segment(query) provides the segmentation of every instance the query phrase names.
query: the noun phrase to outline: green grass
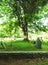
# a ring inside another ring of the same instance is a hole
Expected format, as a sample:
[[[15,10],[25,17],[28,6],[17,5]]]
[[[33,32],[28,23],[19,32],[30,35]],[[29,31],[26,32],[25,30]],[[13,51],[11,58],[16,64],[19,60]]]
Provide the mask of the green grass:
[[[43,42],[42,45],[42,49],[37,49],[35,45],[36,44],[32,44],[34,43],[30,41],[31,42],[19,41],[13,41],[15,42],[11,41],[13,42],[7,41],[3,43],[6,45],[6,49],[3,49],[1,43],[0,46],[0,50],[8,50],[21,51],[48,51],[48,42]]]
[[[17,42],[7,43],[6,44],[7,49],[19,51],[28,51],[35,50],[36,49],[32,43],[31,42],[19,41],[15,41]],[[12,44],[12,45],[11,46],[11,44]]]

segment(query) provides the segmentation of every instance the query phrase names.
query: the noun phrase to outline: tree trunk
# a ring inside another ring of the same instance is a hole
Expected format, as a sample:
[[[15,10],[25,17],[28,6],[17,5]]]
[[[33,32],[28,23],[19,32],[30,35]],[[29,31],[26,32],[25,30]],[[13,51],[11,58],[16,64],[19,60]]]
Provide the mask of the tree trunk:
[[[20,12],[17,11],[18,20],[18,23],[21,28],[22,28],[24,35],[24,40],[27,41],[28,41],[28,26],[27,17],[25,17],[23,21],[22,16],[21,18],[20,14],[18,14]]]
[[[27,41],[28,41],[28,32],[26,31],[24,31],[24,40]]]
[[[25,21],[23,25],[23,26],[22,30],[23,28],[24,37],[24,41],[28,41],[28,23],[26,18],[25,17]]]

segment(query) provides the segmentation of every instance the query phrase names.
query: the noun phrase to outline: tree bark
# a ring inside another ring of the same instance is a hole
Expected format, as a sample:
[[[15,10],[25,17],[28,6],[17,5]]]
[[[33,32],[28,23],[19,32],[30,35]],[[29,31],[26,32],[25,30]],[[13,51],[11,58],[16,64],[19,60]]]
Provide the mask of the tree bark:
[[[28,41],[28,32],[26,31],[24,31],[24,41]]]
[[[26,18],[25,17],[25,21],[23,25],[23,26],[22,30],[23,28],[24,37],[24,41],[28,41],[28,23]]]

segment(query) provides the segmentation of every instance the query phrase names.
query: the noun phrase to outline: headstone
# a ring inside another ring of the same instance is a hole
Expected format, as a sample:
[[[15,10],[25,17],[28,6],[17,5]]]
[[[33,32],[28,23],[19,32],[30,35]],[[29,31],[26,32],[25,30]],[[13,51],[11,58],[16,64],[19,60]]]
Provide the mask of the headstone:
[[[38,37],[36,43],[36,48],[41,49],[42,47],[42,38],[40,37]]]
[[[6,47],[4,43],[2,41],[1,43],[2,46],[5,50]]]

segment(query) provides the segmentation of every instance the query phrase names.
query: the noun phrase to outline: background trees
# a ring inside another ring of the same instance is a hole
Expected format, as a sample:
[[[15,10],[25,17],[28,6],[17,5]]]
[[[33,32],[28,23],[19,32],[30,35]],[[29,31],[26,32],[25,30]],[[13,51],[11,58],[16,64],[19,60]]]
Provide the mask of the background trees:
[[[10,21],[9,23],[7,22],[7,25],[5,23],[6,27],[7,28],[6,31],[8,31],[9,32],[10,31],[10,36],[13,30],[14,30],[14,32],[16,33],[15,31],[17,30],[18,27],[20,27],[22,30],[24,35],[24,40],[26,40],[27,41],[28,40],[28,32],[30,28],[32,30],[32,33],[33,31],[38,31],[38,30],[45,31],[46,30],[46,27],[44,25],[42,25],[42,22],[40,22],[41,20],[40,19],[45,16],[44,15],[47,16],[47,14],[46,15],[45,14],[43,15],[43,9],[45,11],[47,10],[47,7],[46,6],[48,6],[47,4],[48,4],[48,0],[43,0],[42,1],[40,0],[38,1],[38,0],[27,0],[27,1],[26,0],[7,0],[5,1],[5,0],[1,0],[0,3],[1,4],[0,7],[2,8],[0,10],[1,10],[1,16],[0,17],[4,17],[6,15],[7,19],[6,21]],[[15,19],[13,21],[11,21],[13,18]],[[46,9],[44,9],[44,6]],[[47,5],[45,6],[45,5]],[[3,14],[3,15],[2,14]]]

